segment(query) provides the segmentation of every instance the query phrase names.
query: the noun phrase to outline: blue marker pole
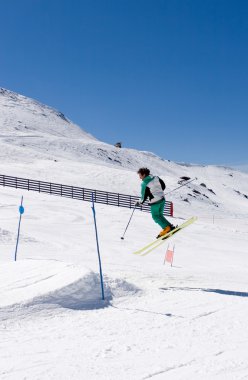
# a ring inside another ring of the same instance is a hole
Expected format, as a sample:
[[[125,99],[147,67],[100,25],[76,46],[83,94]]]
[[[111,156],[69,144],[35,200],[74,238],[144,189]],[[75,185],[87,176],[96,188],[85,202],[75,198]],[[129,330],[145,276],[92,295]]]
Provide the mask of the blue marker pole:
[[[19,208],[19,214],[20,212],[19,220],[18,229],[17,238],[15,252],[15,262],[17,259],[17,255],[18,245],[19,241],[20,229],[22,214],[24,213],[23,200],[23,195],[21,199],[21,204]]]
[[[102,271],[101,260],[99,246],[98,236],[96,220],[96,215],[94,203],[94,193],[92,193],[92,208],[94,220],[95,229],[96,239],[97,248],[99,264],[100,278],[101,283],[102,299],[102,300],[106,299],[104,297],[104,291],[103,278]]]

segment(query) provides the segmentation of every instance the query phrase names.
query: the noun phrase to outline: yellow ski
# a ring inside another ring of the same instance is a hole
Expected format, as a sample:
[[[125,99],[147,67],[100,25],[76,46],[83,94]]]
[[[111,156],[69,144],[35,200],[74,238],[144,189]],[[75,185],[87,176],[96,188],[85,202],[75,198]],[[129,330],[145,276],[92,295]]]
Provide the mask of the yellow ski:
[[[197,217],[192,217],[177,227],[173,230],[169,232],[165,235],[148,244],[142,248],[132,253],[142,256],[144,256],[146,255],[156,248],[158,247],[165,242],[165,240],[169,238],[176,233],[182,229],[188,226],[197,220]]]

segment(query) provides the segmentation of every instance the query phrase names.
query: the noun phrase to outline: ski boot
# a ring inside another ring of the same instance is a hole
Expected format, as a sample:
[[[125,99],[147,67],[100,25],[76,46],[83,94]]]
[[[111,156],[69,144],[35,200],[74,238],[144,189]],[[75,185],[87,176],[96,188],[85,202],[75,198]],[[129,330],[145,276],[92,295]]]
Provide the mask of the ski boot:
[[[158,239],[159,238],[165,235],[176,228],[176,227],[172,225],[169,225],[165,227],[159,234],[156,238]]]

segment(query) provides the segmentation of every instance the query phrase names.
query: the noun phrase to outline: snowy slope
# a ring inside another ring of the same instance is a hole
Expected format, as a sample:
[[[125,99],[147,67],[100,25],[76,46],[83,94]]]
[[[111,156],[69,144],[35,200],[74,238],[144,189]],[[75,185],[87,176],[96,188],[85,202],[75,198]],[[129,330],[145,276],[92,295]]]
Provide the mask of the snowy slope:
[[[248,175],[228,168],[209,166],[202,166],[179,164],[162,159],[150,152],[142,152],[132,149],[125,148],[121,149],[99,141],[68,120],[62,113],[52,109],[33,100],[1,88],[0,93],[0,124],[1,128],[0,137],[0,173],[5,174],[59,182],[61,170],[67,170],[75,175],[71,184],[64,175],[66,184],[119,192],[137,194],[139,186],[135,173],[140,166],[148,166],[153,173],[161,176],[166,182],[168,192],[178,186],[178,182],[182,176],[187,176],[191,179],[198,178],[195,182],[178,192],[172,193],[167,197],[180,204],[180,209],[188,211],[194,202],[202,210],[211,208],[213,212],[222,212],[224,207],[230,212],[238,213],[247,212],[248,181],[244,180]],[[5,162],[7,162],[9,170],[7,174]],[[91,169],[93,163],[95,171]],[[25,162],[25,167],[21,164]]]
[[[120,239],[130,217],[131,210],[96,204],[96,213],[105,287],[105,302],[101,298],[93,216],[90,203],[0,187],[0,380],[93,379],[113,380],[117,379],[213,380],[239,380],[248,378],[247,281],[248,249],[248,175],[228,168],[179,164],[163,160],[151,153],[127,149],[118,149],[95,139],[55,111],[32,100],[1,89],[0,173],[131,194],[138,194],[140,185],[136,172],[138,167],[146,165],[165,179],[168,192],[178,186],[179,177],[198,178],[190,184],[166,196],[175,203],[175,219],[169,219],[176,224],[193,215],[198,215],[198,221],[169,241],[175,245],[174,267],[163,264],[167,243],[146,257],[137,257],[131,253],[153,239],[159,230],[148,213],[135,212],[124,240]],[[18,210],[22,194],[24,198],[25,212],[22,219],[17,263],[13,261],[18,223]]]
[[[1,132],[1,137],[43,137],[47,136],[76,138],[80,138],[91,141],[91,140],[95,140],[92,136],[84,132],[77,126],[71,122],[60,112],[53,109],[34,100],[5,89],[0,88],[0,104],[1,112],[0,116]]]
[[[148,214],[136,214],[123,242],[120,238],[130,215],[130,210],[97,205],[96,209],[105,287],[106,301],[102,303],[92,214],[90,204],[37,194],[24,194],[25,213],[23,217],[17,264],[13,260],[18,219],[18,206],[21,194],[19,190],[0,189],[1,195],[0,268],[0,379],[76,379],[80,378],[112,380],[117,379],[144,379],[154,377],[160,379],[244,379],[248,375],[247,354],[248,345],[247,322],[247,264],[248,228],[247,219],[241,222],[235,219],[216,220],[213,225],[210,214],[208,221],[199,217],[199,221],[170,241],[175,245],[174,266],[162,265],[167,244],[152,254],[142,258],[134,256],[132,252],[150,240],[157,230]],[[172,222],[181,222],[178,218]]]
[[[96,162],[114,165],[121,167],[133,167],[138,164],[136,154],[131,150],[121,150],[99,141],[68,120],[62,113],[44,105],[32,99],[25,97],[4,89],[0,87],[0,122],[1,130],[0,134],[1,142],[1,157],[3,161],[7,157],[8,162],[12,160],[16,162],[18,157],[21,155],[23,159],[44,159],[52,160],[67,159],[82,162]],[[144,160],[150,157],[159,161],[158,157],[149,153],[140,153]]]

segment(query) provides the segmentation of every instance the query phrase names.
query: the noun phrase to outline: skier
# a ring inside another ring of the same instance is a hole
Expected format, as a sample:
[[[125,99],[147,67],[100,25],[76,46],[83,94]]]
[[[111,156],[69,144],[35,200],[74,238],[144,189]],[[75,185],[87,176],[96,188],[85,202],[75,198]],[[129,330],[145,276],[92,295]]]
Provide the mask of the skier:
[[[151,207],[151,212],[153,220],[158,224],[159,224],[162,230],[156,238],[163,236],[172,230],[177,228],[171,224],[163,215],[165,203],[164,190],[166,186],[162,179],[157,176],[150,175],[150,170],[147,168],[140,168],[137,173],[142,181],[141,186],[141,199],[134,205],[138,206],[144,203],[148,197],[150,201],[149,204]]]

